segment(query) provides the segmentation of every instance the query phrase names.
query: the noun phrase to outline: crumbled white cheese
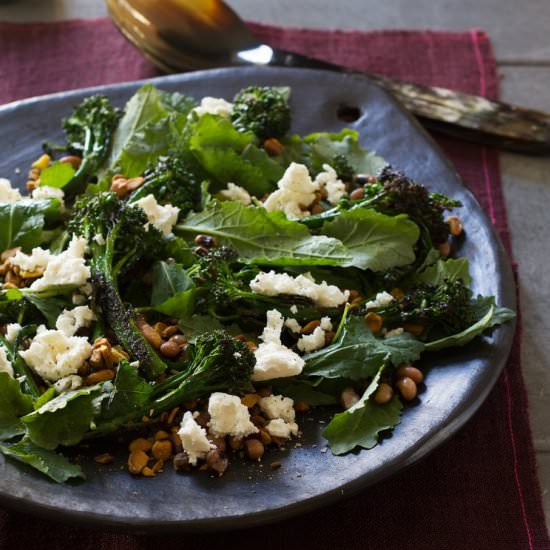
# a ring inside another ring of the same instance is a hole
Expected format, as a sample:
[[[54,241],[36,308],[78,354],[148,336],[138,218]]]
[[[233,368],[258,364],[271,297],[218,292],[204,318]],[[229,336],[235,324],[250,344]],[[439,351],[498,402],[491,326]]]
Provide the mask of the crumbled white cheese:
[[[22,329],[22,326],[18,323],[11,323],[6,326],[6,340],[10,343],[14,343],[17,338],[17,337]]]
[[[64,194],[63,190],[56,188],[48,186],[40,186],[32,191],[32,198],[36,200],[45,199],[58,199],[63,205]]]
[[[293,277],[285,273],[277,273],[272,270],[268,272],[260,272],[250,283],[251,290],[256,293],[269,296],[274,296],[282,294],[301,296],[309,298],[319,307],[336,307],[342,305],[347,299],[349,295],[349,291],[342,292],[336,285],[329,285],[324,281],[319,284],[315,282],[310,274],[300,275]]]
[[[272,395],[267,397],[263,397],[259,402],[259,406],[263,413],[270,419],[275,419],[280,418],[287,422],[295,422],[295,417],[294,402],[291,398],[280,395]]]
[[[81,237],[73,236],[66,250],[57,255],[50,255],[44,274],[39,278],[34,281],[30,287],[33,290],[43,290],[52,287],[64,285],[71,286],[83,286],[91,276],[90,268],[85,264],[84,255],[86,251],[87,243],[85,239]],[[33,249],[33,253],[38,249]]]
[[[404,329],[402,327],[398,327],[385,333],[385,338],[390,338],[396,336],[398,336],[404,333]]]
[[[82,365],[91,355],[92,347],[86,338],[74,336],[70,337],[58,330],[47,330],[44,326],[40,326],[28,350],[18,352],[26,363],[43,379],[54,382],[71,374],[75,374]]]
[[[321,172],[315,177],[314,183],[317,184],[320,189],[324,188],[327,193],[327,200],[332,204],[337,204],[342,197],[346,194],[346,185],[339,179],[335,170],[328,164],[323,164],[323,172]]]
[[[290,308],[290,312],[293,314],[297,314],[298,312],[298,308],[294,303]]]
[[[318,189],[318,185],[312,181],[307,168],[305,165],[292,162],[287,169],[278,184],[278,189],[269,195],[264,204],[264,206],[268,212],[279,210],[283,211],[289,219],[298,219],[311,214],[306,208],[314,201],[316,197],[315,193]]]
[[[24,253],[19,250],[10,260],[11,264],[19,267],[22,272],[32,272],[38,269],[45,269],[53,255],[47,250],[37,247],[32,249],[32,251],[30,255]]]
[[[199,426],[193,417],[193,415],[189,410],[183,416],[178,434],[182,442],[183,448],[187,454],[191,465],[196,465],[198,459],[203,459],[213,446],[207,437],[205,429]]]
[[[0,347],[0,372],[4,372],[8,373],[9,376],[13,378],[14,374],[14,371],[11,363],[8,359],[5,351],[3,347]]]
[[[94,235],[93,239],[95,243],[101,246],[105,245],[106,242],[105,239],[102,234],[98,233],[99,234]]]
[[[159,204],[153,194],[150,194],[135,202],[134,204],[142,209],[145,213],[150,223],[166,236],[171,236],[173,227],[177,222],[180,209],[169,204],[163,206]]]
[[[311,334],[301,336],[297,343],[297,346],[299,350],[305,353],[309,353],[325,347],[325,331],[318,325]]]
[[[389,293],[383,290],[383,292],[377,293],[375,299],[367,302],[365,305],[366,309],[370,309],[383,307],[390,304],[395,298]]]
[[[216,115],[228,118],[230,117],[233,108],[233,104],[221,98],[207,97],[203,97],[199,106],[194,108],[192,112],[196,113],[198,117],[208,114]]]
[[[250,205],[252,200],[250,195],[246,189],[233,183],[229,182],[226,189],[222,190],[219,194],[225,199],[239,202],[246,206]]]
[[[73,336],[81,327],[89,327],[92,321],[96,319],[96,317],[94,313],[88,306],[85,305],[76,307],[71,310],[64,310],[59,316],[56,321],[56,328],[68,336]]]
[[[220,392],[215,392],[210,396],[208,406],[208,411],[210,418],[208,425],[210,433],[217,437],[221,437],[229,435],[239,439],[258,432],[258,428],[251,422],[248,408],[242,404],[239,397]]]
[[[23,199],[19,191],[11,186],[11,184],[9,180],[5,178],[0,178],[0,203],[13,203]]]
[[[294,422],[286,423],[282,418],[278,418],[269,421],[265,426],[265,428],[270,435],[281,438],[285,439],[289,439],[293,435],[298,435],[298,425]]]
[[[281,339],[281,333],[283,326],[283,318],[279,311],[274,309],[267,312],[267,323],[261,336],[262,342],[255,352],[256,363],[253,371],[252,380],[257,381],[261,381],[297,375],[301,373],[305,362],[300,356],[290,349],[282,344]]]
[[[331,331],[333,330],[333,326],[330,317],[326,316],[321,318],[320,323],[320,327],[325,331]]]
[[[58,394],[77,389],[83,385],[83,379],[78,375],[73,374],[67,376],[60,379],[54,383],[54,388]]]
[[[301,333],[302,328],[300,324],[298,323],[296,319],[292,318],[287,318],[284,323],[285,326],[290,329],[293,333],[297,334]]]

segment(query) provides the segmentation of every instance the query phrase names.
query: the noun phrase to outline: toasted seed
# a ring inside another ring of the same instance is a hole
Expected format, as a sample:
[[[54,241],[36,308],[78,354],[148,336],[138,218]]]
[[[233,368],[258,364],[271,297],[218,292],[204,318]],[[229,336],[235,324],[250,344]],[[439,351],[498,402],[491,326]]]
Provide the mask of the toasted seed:
[[[87,385],[94,385],[101,382],[113,379],[115,375],[114,371],[110,369],[104,369],[92,373],[88,375],[85,381]]]
[[[174,358],[178,356],[181,350],[181,348],[178,344],[174,342],[169,340],[170,341],[164,342],[160,345],[160,353],[165,357],[170,358]]]
[[[256,439],[248,439],[244,441],[245,452],[248,458],[252,460],[260,460],[264,453],[265,449],[263,444],[260,440]]]
[[[168,460],[172,454],[172,443],[168,438],[163,440],[155,441],[152,447],[152,455],[158,460]]]
[[[349,195],[351,200],[359,200],[363,198],[365,193],[363,186],[358,188],[354,189]]]
[[[381,405],[387,403],[392,399],[393,395],[393,389],[389,384],[385,383],[381,383],[377,389],[374,396],[374,400],[377,404]]]
[[[145,338],[155,349],[159,349],[163,341],[160,335],[154,330],[152,326],[145,321],[144,317],[140,316],[137,320],[136,323],[139,329],[142,333]]]
[[[396,382],[396,386],[404,400],[408,401],[412,401],[416,397],[417,393],[417,388],[416,384],[410,377],[405,377],[400,379]]]
[[[189,468],[189,458],[187,454],[183,451],[176,454],[173,459],[173,465],[174,469],[179,470],[185,470]]]
[[[14,257],[21,249],[21,247],[16,247],[8,249],[7,249],[3,251],[0,255],[0,261],[4,262],[10,258]]]
[[[381,316],[373,312],[368,312],[364,318],[368,328],[374,334],[380,331],[381,327],[382,329],[383,320]]]
[[[446,221],[449,226],[449,230],[451,234],[456,237],[460,236],[463,231],[463,224],[461,220],[458,216],[449,216]]]
[[[179,411],[179,407],[174,407],[170,412],[168,416],[166,421],[168,425],[171,425],[174,421],[175,417]]]
[[[283,144],[279,140],[275,138],[269,138],[264,141],[263,146],[267,153],[271,156],[275,156],[279,155],[283,152],[284,148]]]
[[[127,180],[126,184],[126,188],[128,191],[132,191],[138,188],[144,183],[145,179],[142,177],[135,177]]]
[[[119,198],[123,198],[128,192],[128,188],[127,186],[128,180],[124,178],[118,178],[112,180],[111,186],[110,190],[115,193]]]
[[[421,324],[413,323],[405,323],[403,326],[404,331],[409,333],[413,335],[414,336],[419,336],[423,332],[425,327]]]
[[[320,320],[312,320],[307,323],[302,329],[302,334],[309,335],[307,334],[312,334],[317,327],[320,326]]]
[[[39,170],[40,171],[45,170],[48,166],[51,160],[50,156],[46,154],[42,154],[36,161],[32,163],[32,167]]]
[[[98,455],[94,458],[95,462],[99,464],[106,465],[110,464],[114,461],[114,457],[108,453],[105,453]]]
[[[424,379],[424,375],[419,369],[415,367],[410,364],[402,364],[397,370],[396,374],[397,378],[401,378],[408,377],[412,379],[416,384],[422,383]]]
[[[138,450],[140,450],[146,452],[150,451],[152,447],[152,442],[145,438],[138,438],[134,440],[129,444],[129,451],[132,452]]]
[[[248,393],[250,394],[247,394],[241,398],[241,403],[247,407],[247,408],[251,408],[259,402],[261,398],[258,394],[252,393]]]
[[[104,364],[107,369],[113,369],[114,365],[111,351],[111,347],[106,345],[103,345],[98,348],[97,348],[101,354],[103,361]]]
[[[119,362],[123,360],[127,360],[129,359],[129,355],[123,350],[118,346],[111,348],[111,358],[113,362],[113,364],[118,365]]]
[[[136,475],[141,473],[146,466],[149,460],[148,455],[143,451],[138,449],[130,453],[128,460],[128,468],[131,473]]]
[[[351,387],[346,387],[342,392],[340,396],[340,402],[342,406],[346,410],[350,408],[358,402],[360,398],[355,389]]]
[[[164,461],[162,460],[157,460],[153,465],[151,469],[155,474],[161,471],[162,471],[164,465]]]
[[[151,467],[146,466],[142,469],[141,474],[145,477],[154,477],[155,475],[155,473]]]

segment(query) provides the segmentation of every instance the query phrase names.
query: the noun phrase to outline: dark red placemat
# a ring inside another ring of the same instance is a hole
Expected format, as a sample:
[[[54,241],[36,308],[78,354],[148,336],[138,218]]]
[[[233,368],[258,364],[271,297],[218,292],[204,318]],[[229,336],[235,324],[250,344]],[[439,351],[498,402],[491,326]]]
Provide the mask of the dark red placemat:
[[[423,462],[347,501],[279,524],[225,535],[207,534],[166,537],[135,537],[53,524],[8,511],[0,511],[0,550],[11,547],[34,548],[124,549],[183,548],[187,550],[223,548],[233,544],[243,549],[307,548],[326,549],[380,549],[487,550],[550,549],[542,508],[528,418],[526,395],[520,367],[520,338],[518,329],[510,361],[496,387],[475,417],[452,439]],[[457,33],[398,31],[362,33],[284,29],[253,25],[254,30],[268,43],[307,53],[357,69],[367,69],[403,79],[445,86],[491,97],[498,96],[496,67],[488,37],[480,31]],[[39,24],[0,24],[0,103],[60,90],[155,76],[157,72],[126,43],[106,20]],[[440,142],[493,221],[508,250],[511,250],[496,153],[483,148],[440,138]],[[182,506],[191,506],[182,494]]]

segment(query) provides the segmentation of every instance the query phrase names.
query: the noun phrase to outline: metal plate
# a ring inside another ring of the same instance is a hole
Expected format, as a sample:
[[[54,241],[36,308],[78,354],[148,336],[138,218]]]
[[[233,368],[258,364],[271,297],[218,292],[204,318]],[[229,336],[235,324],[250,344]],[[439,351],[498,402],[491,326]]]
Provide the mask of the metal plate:
[[[406,408],[401,425],[375,449],[336,457],[327,451],[321,434],[327,411],[319,411],[300,419],[303,434],[302,447],[267,453],[262,465],[236,458],[222,479],[213,479],[203,472],[181,475],[169,468],[155,479],[133,478],[124,469],[126,454],[122,445],[113,466],[97,466],[92,457],[113,447],[112,440],[81,451],[79,457],[88,478],[86,482],[58,485],[25,467],[0,458],[0,499],[3,504],[58,520],[127,528],[134,532],[178,530],[204,530],[238,528],[282,519],[328,503],[365,488],[421,459],[460,428],[476,411],[496,381],[508,357],[514,332],[513,322],[461,349],[430,356],[424,363],[430,367],[425,390],[420,394],[418,405]],[[158,78],[150,81],[164,90],[181,92],[199,98],[206,95],[230,98],[242,87],[255,84],[292,86],[293,132],[338,131],[345,125],[335,116],[339,104],[359,107],[363,115],[352,125],[361,135],[361,143],[428,187],[463,201],[461,213],[468,235],[458,253],[470,260],[474,292],[496,296],[498,304],[515,308],[515,289],[510,263],[488,219],[435,143],[389,95],[366,78],[320,71],[250,68],[217,70]],[[42,140],[63,141],[59,123],[82,98],[100,91],[121,106],[142,83],[128,83],[52,95],[11,104],[0,108],[1,174],[23,184],[30,162],[40,154]],[[274,472],[268,467],[272,459],[282,461],[282,468]],[[13,171],[18,167],[22,170],[18,177]]]

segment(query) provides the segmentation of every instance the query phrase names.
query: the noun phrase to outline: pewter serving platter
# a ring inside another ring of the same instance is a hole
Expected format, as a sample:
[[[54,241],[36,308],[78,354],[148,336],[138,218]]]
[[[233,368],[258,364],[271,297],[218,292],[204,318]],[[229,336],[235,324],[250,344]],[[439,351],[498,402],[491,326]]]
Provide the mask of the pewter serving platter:
[[[303,436],[299,449],[290,443],[285,451],[273,450],[266,454],[262,465],[235,458],[223,478],[211,478],[206,472],[177,473],[168,465],[164,473],[152,479],[131,477],[124,468],[127,457],[124,443],[108,440],[80,450],[74,455],[86,471],[87,481],[58,485],[28,468],[0,457],[0,502],[4,505],[58,520],[124,528],[136,532],[178,530],[204,530],[237,528],[275,521],[322,506],[372,485],[421,459],[460,428],[480,406],[497,379],[509,354],[515,326],[510,322],[464,348],[429,356],[422,362],[428,369],[425,389],[419,396],[418,404],[406,408],[400,425],[373,450],[333,457],[321,434],[330,412],[321,410],[299,417]],[[231,99],[238,90],[249,85],[289,85],[292,89],[293,132],[336,131],[348,125],[359,131],[362,144],[430,188],[461,200],[464,206],[459,212],[468,233],[457,254],[469,258],[474,292],[495,296],[498,304],[515,309],[515,288],[509,260],[487,217],[436,144],[412,118],[383,90],[365,77],[312,70],[247,68],[214,70],[159,78],[150,81],[166,91],[178,91],[198,98],[207,95]],[[135,82],[57,94],[18,102],[0,108],[0,174],[23,186],[30,163],[40,155],[42,141],[63,141],[60,122],[85,96],[101,92],[121,106],[143,82]],[[342,122],[336,115],[341,105],[359,108],[361,116],[353,123]],[[109,466],[96,465],[92,457],[115,448],[116,462]],[[273,471],[268,464],[277,459],[283,466]]]

